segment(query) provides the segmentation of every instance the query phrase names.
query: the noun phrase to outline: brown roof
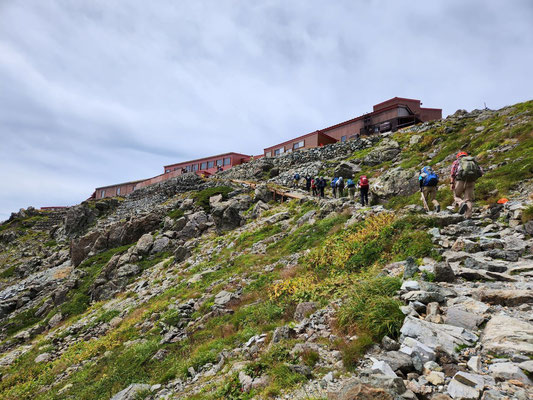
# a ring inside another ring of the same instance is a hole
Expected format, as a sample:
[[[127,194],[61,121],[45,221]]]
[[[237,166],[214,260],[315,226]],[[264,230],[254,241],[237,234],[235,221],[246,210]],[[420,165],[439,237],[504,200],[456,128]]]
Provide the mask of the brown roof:
[[[232,152],[227,152],[229,153],[224,153],[222,154],[205,157],[197,159],[180,162],[167,165],[164,166],[164,168],[170,167],[178,165],[193,163],[198,162],[205,160],[231,155],[234,155],[246,157],[251,157],[248,155]]]
[[[142,179],[140,180],[133,181],[121,183],[110,185],[105,186],[101,187],[98,187],[94,190],[104,189],[130,184],[134,184],[142,182],[148,179]],[[147,178],[149,179],[151,178]]]

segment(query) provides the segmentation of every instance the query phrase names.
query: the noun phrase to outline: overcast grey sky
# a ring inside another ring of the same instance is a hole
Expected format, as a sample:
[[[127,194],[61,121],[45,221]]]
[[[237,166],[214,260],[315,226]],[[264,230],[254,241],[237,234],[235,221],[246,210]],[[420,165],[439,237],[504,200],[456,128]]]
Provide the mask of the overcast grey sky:
[[[156,176],[165,164],[231,151],[261,155],[263,147],[370,112],[372,105],[395,96],[419,98],[426,107],[442,107],[445,116],[460,108],[496,108],[533,98],[533,0],[336,1],[286,0],[275,1],[73,0],[0,0],[0,221],[24,206],[75,205],[88,197],[97,186]]]

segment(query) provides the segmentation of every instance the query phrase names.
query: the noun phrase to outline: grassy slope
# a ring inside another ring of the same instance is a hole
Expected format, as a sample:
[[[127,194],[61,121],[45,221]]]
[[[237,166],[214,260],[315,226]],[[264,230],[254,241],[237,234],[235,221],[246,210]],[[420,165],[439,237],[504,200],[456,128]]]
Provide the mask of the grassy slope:
[[[305,224],[280,240],[268,245],[265,254],[255,254],[250,251],[255,243],[293,228],[304,213],[317,207],[312,203],[300,204],[289,202],[268,212],[290,211],[291,219],[288,225],[276,224],[245,229],[242,233],[230,232],[222,236],[202,238],[195,254],[215,249],[208,258],[193,268],[167,273],[175,280],[172,288],[129,311],[119,326],[97,339],[72,345],[55,361],[38,364],[32,362],[37,355],[53,347],[54,343],[43,335],[36,338],[32,349],[1,374],[0,399],[58,399],[67,397],[81,399],[108,398],[132,382],[165,383],[177,378],[186,378],[189,366],[197,369],[209,362],[216,363],[219,352],[237,347],[254,335],[271,332],[277,327],[291,322],[294,309],[299,301],[314,300],[326,305],[336,298],[348,299],[338,312],[338,336],[357,333],[359,339],[352,342],[342,340],[324,345],[342,351],[345,366],[350,370],[368,346],[386,334],[395,336],[403,318],[392,295],[401,283],[393,278],[378,278],[377,274],[385,263],[412,257],[434,256],[427,230],[432,224],[431,219],[382,215],[342,229],[348,215],[336,215],[320,220],[314,225]],[[478,197],[486,203],[506,194],[522,180],[533,178],[533,143],[531,122],[511,127],[505,124],[533,114],[533,101],[514,106],[512,113],[477,123],[469,119],[462,120],[448,133],[444,133],[449,123],[431,127],[418,145],[408,145],[412,132],[397,132],[393,138],[403,145],[401,165],[407,168],[417,168],[427,162],[440,168],[450,164],[446,157],[462,148],[478,156],[483,165],[502,164],[489,172],[478,183]],[[270,397],[290,388],[306,378],[289,370],[286,364],[303,362],[313,367],[317,356],[310,353],[299,359],[289,355],[295,340],[283,341],[264,352],[246,368],[251,377],[266,373],[273,378],[271,384],[259,392],[243,394],[235,375],[222,377],[220,373],[209,381],[202,392],[188,397],[194,399]],[[237,284],[243,285],[243,295],[233,307],[235,313],[215,317],[189,329],[189,338],[180,343],[160,345],[163,324],[177,321],[169,305],[210,293],[210,297],[192,317],[199,317],[208,312],[216,293],[223,289],[233,290]],[[83,297],[80,307],[74,307],[71,318],[63,324],[62,329],[83,318],[92,317],[90,326],[109,321],[119,310],[104,310],[101,303],[88,306]],[[89,277],[100,269],[109,255],[125,249],[115,249],[103,257],[85,262]],[[285,265],[284,257],[310,249],[296,266]],[[395,208],[417,201],[416,195],[394,199],[389,205]],[[370,176],[378,176],[390,162],[364,170]],[[162,348],[170,353],[163,361],[152,361],[152,356]],[[193,275],[214,268],[197,283],[186,283]],[[57,376],[71,367],[71,373],[60,383],[51,387]],[[154,321],[153,328],[143,333],[139,326],[148,319]],[[444,187],[438,192],[442,201],[450,198],[449,190]],[[429,161],[426,154],[436,148],[440,149],[438,155]],[[492,151],[508,144],[515,146],[504,153]],[[58,391],[67,384],[72,384],[71,388],[59,396]],[[474,130],[481,125],[487,128],[481,135]],[[274,265],[272,272],[264,272],[265,265]],[[83,338],[84,330],[75,334]]]

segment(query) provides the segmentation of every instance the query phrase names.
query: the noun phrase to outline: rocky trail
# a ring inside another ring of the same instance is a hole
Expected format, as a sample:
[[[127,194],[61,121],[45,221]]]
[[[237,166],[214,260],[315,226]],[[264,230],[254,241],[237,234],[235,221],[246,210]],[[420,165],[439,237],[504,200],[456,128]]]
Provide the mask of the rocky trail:
[[[42,211],[27,207],[0,225],[0,399],[111,399],[115,400],[210,399],[373,399],[529,399],[533,397],[533,166],[532,154],[533,106],[530,102],[498,110],[459,111],[449,118],[399,131],[247,163],[205,180],[191,173],[132,193],[128,197],[86,202],[64,210]],[[476,183],[477,203],[471,220],[447,208],[452,200],[446,179],[455,149],[474,146],[487,174]],[[373,205],[365,208],[349,197],[318,199],[299,189],[289,188],[296,171],[302,176],[370,176]],[[425,213],[420,204],[416,171],[429,162],[443,179],[437,195],[444,211]],[[496,203],[502,196],[510,199],[504,204]]]

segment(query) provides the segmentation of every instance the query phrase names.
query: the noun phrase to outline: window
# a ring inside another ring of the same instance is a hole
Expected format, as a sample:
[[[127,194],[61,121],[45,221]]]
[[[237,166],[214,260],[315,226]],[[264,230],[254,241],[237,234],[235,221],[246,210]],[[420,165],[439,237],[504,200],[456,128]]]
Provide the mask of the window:
[[[207,162],[202,162],[201,165],[201,169],[203,170],[207,169]]]
[[[208,168],[213,168],[214,166],[214,161],[209,161],[208,164]]]
[[[105,197],[105,190],[101,190],[101,198]]]
[[[192,166],[192,170],[194,171],[198,171],[198,167],[199,165],[197,164],[193,164]]]
[[[271,157],[272,156],[272,152],[270,151],[268,152],[266,152],[265,155],[267,157]]]
[[[284,148],[282,147],[283,148],[275,149],[274,151],[274,155],[280,155],[284,153]]]
[[[189,165],[186,167],[186,171],[189,172],[190,172],[192,168],[191,169],[191,165]]]
[[[347,138],[347,136],[342,136],[341,138],[341,142],[346,142]]]
[[[121,191],[121,187],[118,187],[116,190],[116,194],[117,196],[120,195]]]
[[[170,173],[171,172],[170,169],[168,169],[164,171],[166,172],[164,173]]]
[[[225,158],[224,157],[223,164],[224,166],[232,164],[231,163],[231,158],[229,157]]]
[[[301,148],[303,148],[305,143],[304,144],[304,140],[297,142],[293,144],[293,149],[295,150]]]
[[[223,161],[222,159],[218,159],[217,161],[216,159],[216,164],[217,166],[221,166],[223,165]]]

